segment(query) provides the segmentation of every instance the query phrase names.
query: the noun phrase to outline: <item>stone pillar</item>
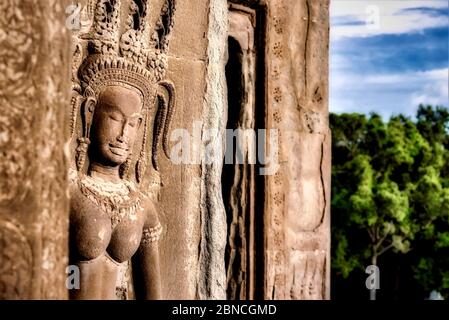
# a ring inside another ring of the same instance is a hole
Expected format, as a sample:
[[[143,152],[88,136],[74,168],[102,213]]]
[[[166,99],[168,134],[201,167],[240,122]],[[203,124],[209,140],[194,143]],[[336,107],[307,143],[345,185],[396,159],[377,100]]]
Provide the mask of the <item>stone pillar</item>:
[[[267,98],[266,107],[266,125],[268,129],[279,129],[279,159],[280,167],[277,173],[266,178],[264,226],[265,244],[264,299],[330,299],[330,202],[331,138],[328,126],[328,58],[329,36],[329,0],[267,0],[266,59]]]
[[[189,190],[187,194],[170,190],[171,196],[185,194],[183,201],[178,202],[177,208],[184,208],[190,232],[181,248],[187,245],[191,248],[187,266],[198,266],[197,299],[225,298],[226,279],[241,279],[242,272],[246,272],[243,287],[229,296],[234,298],[295,299],[330,299],[330,209],[331,137],[328,125],[328,59],[329,37],[329,1],[299,0],[214,0],[203,4],[208,11],[207,24],[197,24],[204,32],[205,42],[199,41],[201,50],[206,42],[205,65],[201,54],[199,64],[206,68],[204,88],[189,81],[190,93],[186,94],[179,107],[189,109],[180,122],[186,124],[197,118],[197,105],[186,102],[195,101],[189,95],[204,94],[204,101],[201,136],[203,149],[215,141],[220,141],[223,137],[229,110],[225,69],[228,38],[251,35],[251,24],[245,24],[245,14],[234,16],[231,8],[241,8],[242,13],[255,14],[255,18],[250,20],[255,28],[255,39],[245,38],[245,43],[255,43],[257,71],[254,76],[248,68],[241,68],[256,82],[255,101],[246,100],[248,105],[254,102],[257,129],[275,129],[279,135],[278,161],[280,166],[275,174],[256,178],[255,190],[250,188],[254,202],[254,217],[248,214],[248,223],[239,223],[239,232],[248,240],[240,255],[241,265],[225,270],[223,265],[226,237],[231,248],[235,231],[231,227],[227,238],[221,186],[222,163],[202,164],[200,168],[193,166],[182,166],[181,184],[176,184],[175,188]],[[182,57],[191,51],[188,44],[197,30],[191,26],[177,30],[190,30],[189,35],[175,32],[175,42],[179,41]],[[168,241],[178,241],[183,228],[177,230]],[[243,208],[237,206],[233,218],[245,215]],[[203,133],[208,128],[218,129],[212,137]],[[200,195],[200,217],[195,208]],[[185,74],[180,76],[183,82],[193,77]],[[175,79],[179,74],[179,70],[173,69]],[[241,34],[236,25],[247,31]],[[199,257],[195,252],[199,240]],[[176,212],[166,216],[177,217]],[[167,250],[175,248],[171,243]],[[245,88],[246,97],[251,96]],[[242,194],[235,195],[242,200]],[[198,193],[198,182],[201,187]]]
[[[65,1],[53,0],[1,0],[0,5],[0,207],[0,299],[67,299],[66,279],[68,223],[67,174],[64,151],[68,137],[65,110],[69,103],[70,87],[70,40],[65,23]]]
[[[228,20],[228,8],[226,0],[214,0],[209,2],[207,34],[208,43],[207,47],[206,84],[204,98],[202,121],[205,129],[212,129],[210,134],[201,134],[203,155],[201,165],[201,177],[200,208],[201,212],[200,247],[198,272],[197,298],[202,299],[226,299],[226,275],[224,259],[226,242],[226,213],[223,205],[221,177],[223,166],[222,158],[216,152],[223,151],[218,147],[212,148],[215,152],[207,156],[221,160],[210,163],[204,158],[204,153],[211,149],[210,146],[222,146],[226,127],[227,94],[225,69],[227,54]]]
[[[221,197],[221,163],[204,164],[202,157],[204,148],[211,139],[204,134],[204,129],[213,128],[220,130],[212,139],[220,139],[224,132],[225,122],[224,112],[226,104],[225,77],[224,73],[227,31],[227,0],[191,0],[178,1],[172,38],[170,42],[168,78],[172,80],[176,88],[177,101],[171,127],[172,131],[178,129],[185,130],[189,138],[187,149],[183,150],[185,156],[183,163],[177,164],[163,157],[159,160],[163,186],[159,203],[161,224],[166,227],[160,243],[163,296],[168,299],[200,299],[225,298],[224,250],[226,242],[226,229],[225,214]],[[170,142],[172,149],[179,145],[179,136],[175,135],[175,139]]]

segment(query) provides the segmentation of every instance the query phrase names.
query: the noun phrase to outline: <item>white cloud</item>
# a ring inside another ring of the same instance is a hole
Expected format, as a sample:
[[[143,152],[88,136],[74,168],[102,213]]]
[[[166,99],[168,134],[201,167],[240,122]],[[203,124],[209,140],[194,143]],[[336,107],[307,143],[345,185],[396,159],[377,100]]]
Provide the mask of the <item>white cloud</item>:
[[[340,72],[335,72],[331,73],[331,95],[330,108],[332,112],[357,112],[364,113],[375,112],[379,113],[385,117],[400,113],[411,116],[415,115],[417,105],[422,104],[440,105],[448,107],[449,103],[448,83],[449,79],[449,68],[443,68],[426,71],[399,73],[394,73],[386,75],[369,75]]]
[[[373,75],[365,78],[365,82],[369,84],[386,84],[404,83],[411,82],[434,81],[440,83],[445,82],[447,88],[448,75],[448,71],[447,67],[442,69],[438,69],[426,71],[422,71],[403,73],[398,74],[378,75]]]
[[[397,34],[421,31],[427,28],[447,26],[449,22],[448,15],[444,16],[430,16],[424,12],[416,10],[405,12],[400,10],[416,8],[426,8],[435,9],[448,8],[448,2],[444,0],[411,1],[399,0],[379,0],[375,1],[359,0],[333,0],[331,3],[331,17],[340,21],[350,19],[346,22],[356,22],[356,24],[340,24],[334,25],[331,29],[331,36],[334,40],[343,37],[366,37],[384,34]]]
[[[415,91],[411,96],[411,102],[413,105],[426,104],[437,105],[441,105],[448,106],[449,92],[448,84],[449,78],[449,69],[444,69],[440,70],[430,71],[427,75],[429,79],[434,81],[433,83],[429,83],[419,90]]]

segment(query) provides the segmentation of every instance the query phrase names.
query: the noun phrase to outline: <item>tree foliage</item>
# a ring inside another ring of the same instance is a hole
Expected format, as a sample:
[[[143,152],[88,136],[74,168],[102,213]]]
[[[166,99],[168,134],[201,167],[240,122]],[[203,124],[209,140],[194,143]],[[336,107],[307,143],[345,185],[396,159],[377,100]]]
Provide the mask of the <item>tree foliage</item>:
[[[369,264],[378,264],[378,260],[384,253],[405,254],[410,262],[414,277],[413,281],[425,291],[438,290],[449,298],[449,112],[445,108],[420,105],[415,120],[401,115],[394,116],[385,122],[377,113],[367,116],[359,114],[331,114],[330,121],[333,137],[332,206],[332,266],[336,276],[348,278],[355,269],[364,270]]]

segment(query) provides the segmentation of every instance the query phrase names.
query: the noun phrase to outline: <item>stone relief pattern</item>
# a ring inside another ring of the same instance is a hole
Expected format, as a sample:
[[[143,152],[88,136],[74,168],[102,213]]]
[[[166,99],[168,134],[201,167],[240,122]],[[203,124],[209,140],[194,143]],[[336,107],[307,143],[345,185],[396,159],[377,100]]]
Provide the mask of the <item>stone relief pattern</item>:
[[[30,298],[30,286],[32,271],[32,258],[31,249],[22,231],[10,222],[0,220],[0,300],[13,300]]]
[[[67,228],[67,222],[61,213],[66,212],[65,165],[63,150],[65,128],[62,126],[66,101],[63,92],[67,91],[67,81],[61,81],[61,63],[69,64],[63,53],[70,45],[64,37],[65,5],[55,0],[43,2],[36,0],[13,1],[5,0],[0,3],[0,96],[0,107],[2,111],[0,119],[0,204],[8,212],[18,204],[27,205],[22,203],[26,195],[33,191],[33,198],[38,200],[29,211],[32,223],[27,225],[26,235],[35,245],[33,252],[33,266],[31,260],[32,252],[24,235],[14,235],[12,227],[5,231],[5,222],[1,220],[3,241],[0,250],[3,270],[0,274],[0,283],[7,284],[0,289],[0,294],[6,292],[15,294],[14,298],[65,298],[65,289],[64,285],[65,267],[67,263],[64,232]],[[13,255],[15,264],[4,263]],[[42,50],[50,50],[50,55],[42,55]],[[34,281],[31,285],[26,277],[33,277]]]
[[[39,215],[38,226],[41,230],[42,244],[42,250],[40,258],[41,264],[41,276],[40,299],[61,299],[66,297],[67,293],[65,285],[65,267],[68,262],[66,243],[67,243],[68,217],[61,214],[68,212],[67,167],[67,162],[64,152],[64,147],[68,142],[68,137],[65,126],[60,126],[64,121],[66,108],[70,100],[70,72],[61,72],[61,66],[70,66],[70,56],[68,48],[70,48],[69,33],[64,24],[66,16],[65,12],[66,2],[57,0],[46,0],[45,18],[41,18],[41,21],[45,21],[46,37],[44,42],[46,47],[50,49],[50,59],[46,63],[43,80],[39,88],[43,100],[40,107],[41,125],[40,141],[37,147],[39,151],[39,163],[44,164],[40,170],[42,211]]]
[[[301,8],[303,15],[302,19],[304,28],[302,29],[304,40],[303,46],[304,54],[303,68],[293,68],[292,73],[292,92],[295,97],[297,105],[297,117],[299,117],[299,130],[312,134],[322,134],[324,135],[328,133],[327,110],[327,101],[325,101],[325,95],[324,88],[328,85],[324,80],[323,74],[327,74],[327,65],[320,58],[322,55],[316,53],[324,51],[319,47],[326,37],[324,33],[323,18],[320,14],[328,11],[328,1],[316,1],[304,0],[302,5],[298,4]],[[294,53],[290,52],[293,60],[295,56]],[[290,21],[291,24],[299,24],[294,21]]]
[[[24,1],[17,5],[17,1],[8,0],[0,2],[0,10],[2,14],[0,18],[0,108],[1,112],[0,121],[0,206],[7,208],[15,203],[22,201],[29,190],[30,184],[25,183],[31,179],[32,168],[28,165],[33,155],[25,152],[28,142],[24,137],[31,137],[31,115],[37,106],[28,104],[29,98],[34,92],[33,88],[30,89],[30,76],[36,67],[40,40],[39,23],[33,14],[37,1]],[[30,281],[32,273],[32,259],[31,250],[26,238],[16,225],[4,220],[7,210],[0,218],[0,299],[18,299],[31,297]],[[22,135],[16,135],[18,131]],[[29,108],[29,112],[24,112]]]
[[[324,286],[326,274],[326,251],[299,251],[297,250],[290,253],[293,270],[289,274],[290,279],[287,282],[291,284],[289,294],[291,299],[296,300],[318,300],[325,299],[324,293],[325,291]]]
[[[30,79],[28,76],[32,71],[36,65],[39,48],[40,34],[36,28],[39,24],[38,15],[34,15],[34,10],[38,1],[36,0],[17,1],[11,0],[2,0],[0,3],[0,11],[3,13],[0,16],[0,84],[0,93],[16,96],[26,93],[29,87]]]
[[[162,5],[160,16],[157,21],[154,30],[150,30],[148,11],[150,7],[148,0],[142,2],[144,10],[140,14],[136,14],[138,9],[136,1],[85,0],[87,4],[81,8],[81,29],[75,30],[72,34],[72,93],[70,115],[70,137],[75,141],[76,130],[80,130],[80,107],[87,94],[86,86],[92,86],[94,81],[98,87],[107,81],[116,83],[116,79],[112,79],[113,75],[100,77],[96,80],[90,77],[97,72],[102,72],[109,68],[118,67],[122,82],[136,81],[134,74],[140,72],[139,78],[142,86],[146,87],[145,98],[145,111],[152,111],[156,100],[160,101],[155,121],[155,127],[151,128],[151,120],[149,116],[144,121],[144,131],[141,152],[133,156],[132,163],[136,162],[136,170],[127,170],[134,173],[136,179],[140,184],[142,179],[147,180],[142,183],[144,192],[149,194],[158,193],[154,190],[160,183],[158,153],[161,146],[167,158],[169,154],[168,140],[169,128],[173,117],[176,95],[173,83],[165,77],[168,66],[168,60],[167,56],[171,32],[174,26],[175,0],[166,0]],[[87,67],[83,65],[84,59],[93,53],[106,56],[104,60],[93,63]],[[119,13],[127,7],[129,11],[127,21],[122,21]],[[94,24],[94,9],[104,16]],[[110,12],[102,13],[103,6],[107,7],[111,5]],[[150,165],[156,170],[149,173]],[[148,157],[150,148],[152,157]],[[139,27],[134,29],[137,22]],[[146,84],[150,81],[151,85]]]
[[[310,90],[308,81],[311,76],[311,70],[315,71],[313,63],[321,56],[311,52],[310,43],[316,40],[310,36],[319,32],[322,25],[316,24],[317,20],[314,14],[322,11],[310,8],[316,4],[309,0],[293,1],[274,0],[268,2],[269,12],[267,45],[269,78],[268,83],[268,122],[270,128],[278,128],[284,135],[280,134],[279,140],[280,148],[280,167],[277,174],[273,177],[268,177],[269,192],[271,196],[268,198],[269,226],[266,279],[265,298],[270,299],[325,299],[326,261],[326,252],[307,251],[307,248],[291,248],[287,249],[286,234],[290,227],[286,223],[286,193],[289,189],[288,185],[290,180],[289,174],[287,169],[288,159],[292,156],[288,146],[283,144],[283,137],[288,130],[292,130],[306,134],[318,134],[327,135],[328,127],[322,112],[311,110],[318,105],[323,105],[328,102],[323,100],[322,83],[318,85],[313,96],[308,94]],[[307,26],[301,28],[301,34],[297,38],[302,41],[302,47],[296,48],[296,54],[292,54],[289,42],[289,35],[284,32],[294,23]],[[300,15],[299,19],[295,15],[295,22],[288,20],[293,9]],[[294,252],[302,258],[291,260],[287,259]],[[293,268],[298,276],[289,277]],[[315,238],[320,236],[311,230],[310,235]],[[294,85],[298,80],[302,80],[301,85]],[[299,76],[294,72],[304,72]],[[323,183],[323,177],[319,177]]]
[[[36,68],[40,46],[41,36],[37,7],[38,0],[28,0],[19,2],[12,0],[1,0],[0,5],[0,57],[0,107],[2,111],[0,118],[0,154],[0,205],[13,200],[20,202],[28,191],[30,186],[24,183],[30,176],[32,168],[25,163],[31,163],[32,154],[20,152],[26,148],[28,141],[22,137],[29,137],[31,133],[31,124],[33,111],[39,106],[28,102],[35,89],[31,84],[31,75]],[[21,135],[13,134],[20,131]]]
[[[281,165],[275,177],[269,177],[271,199],[269,199],[270,207],[266,212],[272,212],[269,217],[270,231],[268,236],[269,245],[267,262],[270,269],[266,270],[268,285],[266,292],[266,299],[285,299],[284,291],[285,283],[285,270],[286,266],[285,255],[285,247],[284,228],[283,224],[284,216],[283,210],[284,206],[284,178]],[[283,28],[281,27],[283,23],[280,12],[284,9],[282,2],[271,2],[272,8],[269,24],[270,28],[268,38],[268,54],[271,62],[269,67],[271,80],[268,87],[269,92],[268,105],[270,110],[269,115],[269,122],[273,125],[269,126],[274,129],[280,129],[283,121],[283,96],[281,80],[281,75],[283,68],[283,44],[281,40],[283,39]],[[280,137],[280,145],[283,141]],[[270,181],[274,180],[274,184]]]
[[[71,147],[70,165],[83,174],[88,164],[87,149],[89,138],[82,119],[81,105],[90,97],[97,100],[99,92],[107,85],[114,85],[128,88],[137,86],[142,95],[144,106],[143,132],[138,134],[138,145],[122,168],[121,175],[138,184],[139,190],[156,201],[160,200],[161,177],[159,171],[158,153],[162,150],[169,159],[168,137],[169,128],[173,115],[176,94],[173,83],[165,77],[168,66],[168,53],[170,36],[174,25],[175,0],[156,1],[144,0],[85,0],[81,10],[81,29],[72,32],[72,96],[70,108],[70,123]],[[132,298],[132,280],[129,267],[118,288],[121,298]],[[157,6],[159,14],[155,26],[151,26],[150,16]],[[127,282],[129,286],[126,290],[123,284]],[[86,148],[80,148],[81,141]]]

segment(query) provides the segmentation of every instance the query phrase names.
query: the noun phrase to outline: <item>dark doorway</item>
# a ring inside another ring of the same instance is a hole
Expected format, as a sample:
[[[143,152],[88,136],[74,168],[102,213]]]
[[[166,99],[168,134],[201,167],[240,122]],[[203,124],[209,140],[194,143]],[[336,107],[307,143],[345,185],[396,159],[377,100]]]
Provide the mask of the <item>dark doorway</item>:
[[[226,76],[228,92],[227,147],[231,152],[227,162],[232,158],[232,163],[225,163],[223,167],[222,180],[222,194],[227,217],[227,243],[225,255],[225,260],[227,276],[227,298],[231,300],[242,300],[259,298],[255,292],[262,292],[263,280],[260,276],[263,269],[263,239],[262,235],[263,221],[263,177],[256,176],[258,166],[257,159],[257,129],[264,127],[264,89],[263,71],[258,70],[258,66],[262,63],[263,50],[257,50],[259,31],[256,27],[257,9],[231,4],[230,9],[230,20],[228,46],[228,61],[226,67]],[[257,195],[261,195],[257,200]]]

